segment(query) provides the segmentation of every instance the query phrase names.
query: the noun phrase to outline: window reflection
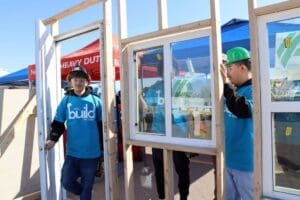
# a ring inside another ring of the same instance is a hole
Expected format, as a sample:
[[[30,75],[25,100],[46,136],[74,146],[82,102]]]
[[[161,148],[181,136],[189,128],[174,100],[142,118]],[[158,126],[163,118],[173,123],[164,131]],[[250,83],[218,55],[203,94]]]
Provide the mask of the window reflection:
[[[172,129],[172,136],[174,137],[203,139],[212,140],[212,128],[211,124],[212,120],[211,81],[209,43],[209,36],[204,37],[177,42],[171,43],[170,48],[172,57],[170,59],[171,66],[165,66],[165,69],[171,68],[171,83],[167,84],[171,86]],[[138,96],[137,95],[138,109],[137,117],[138,121],[138,132],[147,134],[166,135],[165,130],[165,113],[164,68],[164,61],[163,46],[137,51],[135,52]]]
[[[137,80],[138,90],[138,103],[139,111],[138,115],[139,123],[139,130],[140,132],[156,134],[161,135],[165,135],[165,109],[164,86],[164,80],[163,78],[164,74],[163,47],[154,48],[140,51],[135,53],[136,57],[136,62],[138,78]]]
[[[274,154],[275,158],[274,160],[275,186],[275,190],[278,190],[278,187],[290,188],[298,190],[297,194],[300,194],[300,136],[300,113],[274,113],[273,116],[275,140],[275,150]]]
[[[172,136],[177,137],[208,139],[211,139],[211,122],[212,116],[211,105],[211,78],[209,54],[209,37],[204,37],[173,43],[170,46],[172,53],[172,106]]]
[[[269,46],[270,56],[270,64],[269,68],[270,74],[271,97],[272,101],[300,101],[300,48],[300,18],[292,19],[268,23],[267,25],[268,31]]]

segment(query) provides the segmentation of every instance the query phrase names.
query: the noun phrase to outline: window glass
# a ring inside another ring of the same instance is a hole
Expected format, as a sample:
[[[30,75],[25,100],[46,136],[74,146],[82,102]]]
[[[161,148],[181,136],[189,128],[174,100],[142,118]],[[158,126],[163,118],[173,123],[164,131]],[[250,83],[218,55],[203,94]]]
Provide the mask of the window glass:
[[[211,107],[212,103],[211,98],[211,75],[210,66],[209,43],[209,36],[177,42],[171,43],[170,46],[172,54],[172,82],[171,86],[172,96],[172,136],[175,137],[210,139],[212,138],[211,129],[212,112]]]
[[[293,19],[285,20],[281,21],[271,22],[267,24],[269,44],[270,60],[270,64],[269,69],[270,75],[271,97],[272,101],[300,101],[300,67],[299,69],[300,61],[300,18],[295,18]]]
[[[274,186],[274,191],[280,191],[284,190],[290,193],[300,194],[300,131],[300,113],[273,113],[273,125],[274,140],[275,147],[274,152],[273,167],[274,171],[273,171],[275,179]]]
[[[138,128],[139,132],[150,134],[165,135],[165,108],[164,75],[164,62],[163,47],[159,47],[155,48],[147,49],[135,52],[136,63],[137,81],[138,96],[137,97],[138,111],[137,116],[138,122]]]

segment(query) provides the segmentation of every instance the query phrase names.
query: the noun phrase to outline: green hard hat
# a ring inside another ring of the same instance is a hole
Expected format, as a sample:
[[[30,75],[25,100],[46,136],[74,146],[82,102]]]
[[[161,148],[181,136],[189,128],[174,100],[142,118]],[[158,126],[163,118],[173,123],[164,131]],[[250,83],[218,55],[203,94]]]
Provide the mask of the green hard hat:
[[[229,49],[226,54],[227,54],[227,64],[229,64],[244,60],[250,59],[250,55],[247,49],[246,49],[242,47],[234,47],[236,48]]]

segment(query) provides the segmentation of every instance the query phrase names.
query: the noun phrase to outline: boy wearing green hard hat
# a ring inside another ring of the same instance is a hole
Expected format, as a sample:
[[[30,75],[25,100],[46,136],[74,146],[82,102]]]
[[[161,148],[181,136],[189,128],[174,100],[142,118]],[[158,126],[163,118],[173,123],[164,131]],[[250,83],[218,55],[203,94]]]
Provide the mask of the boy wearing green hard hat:
[[[225,150],[226,172],[226,200],[235,200],[239,199],[246,200],[253,200],[253,141],[254,137],[253,132],[253,124],[252,113],[253,109],[252,88],[251,82],[252,78],[250,56],[248,50],[242,47],[235,47],[227,51],[227,57],[226,68],[224,64],[221,65],[221,73],[224,84],[224,115],[225,137]]]

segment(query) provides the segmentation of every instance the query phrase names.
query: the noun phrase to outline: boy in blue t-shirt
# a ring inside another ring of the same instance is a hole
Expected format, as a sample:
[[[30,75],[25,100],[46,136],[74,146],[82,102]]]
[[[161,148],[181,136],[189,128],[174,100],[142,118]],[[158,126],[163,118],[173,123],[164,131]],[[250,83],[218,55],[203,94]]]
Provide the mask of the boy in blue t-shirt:
[[[90,77],[84,67],[77,66],[69,74],[67,78],[72,88],[66,92],[65,96],[57,107],[56,114],[51,125],[51,130],[46,142],[45,147],[48,151],[53,147],[65,130],[65,123],[66,121],[67,133],[66,156],[62,169],[61,182],[65,189],[77,195],[80,195],[80,200],[90,200],[95,176],[100,155],[102,154],[102,131],[102,110],[101,101],[99,97],[92,94],[92,89],[88,85],[90,82]],[[80,182],[76,181],[80,177]]]
[[[253,141],[254,137],[253,132],[253,122],[252,113],[253,109],[252,90],[252,86],[251,82],[252,78],[250,56],[248,51],[241,47],[236,47],[227,51],[227,71],[224,65],[221,65],[221,73],[224,84],[224,95],[225,99],[224,114],[225,136],[225,149],[226,171],[226,200],[235,200],[239,199],[246,200],[253,200],[253,194]]]

